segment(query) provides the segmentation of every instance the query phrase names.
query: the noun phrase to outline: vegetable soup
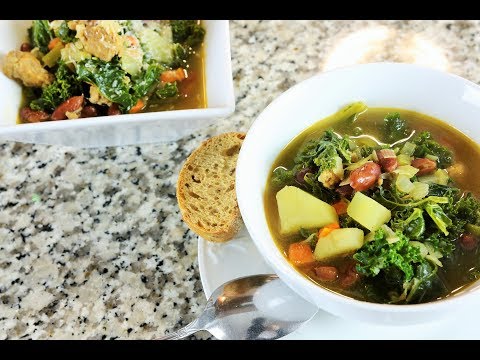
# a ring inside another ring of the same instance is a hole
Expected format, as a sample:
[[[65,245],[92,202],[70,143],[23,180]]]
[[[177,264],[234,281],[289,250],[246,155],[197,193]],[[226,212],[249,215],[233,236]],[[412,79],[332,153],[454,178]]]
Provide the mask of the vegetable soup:
[[[297,270],[312,281],[335,292],[364,301],[397,304],[423,303],[451,296],[480,277],[480,252],[478,246],[480,235],[480,184],[477,180],[473,164],[480,164],[480,149],[476,143],[450,125],[426,115],[402,109],[368,108],[364,103],[353,103],[331,116],[309,127],[291,141],[282,151],[273,164],[264,195],[265,212],[271,233],[278,247]]]
[[[27,123],[135,113],[198,108],[206,108],[203,45],[205,31],[199,20],[34,20],[28,31],[28,40],[5,55],[3,73],[22,84],[24,101],[19,112],[19,123]]]

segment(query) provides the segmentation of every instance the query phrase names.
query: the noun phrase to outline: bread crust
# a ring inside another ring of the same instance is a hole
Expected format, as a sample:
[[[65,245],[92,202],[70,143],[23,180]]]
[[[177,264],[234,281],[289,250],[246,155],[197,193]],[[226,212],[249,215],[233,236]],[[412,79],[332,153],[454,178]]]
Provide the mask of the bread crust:
[[[187,159],[183,165],[178,177],[176,193],[178,203],[182,216],[183,221],[187,224],[192,231],[206,240],[214,242],[224,242],[232,239],[239,230],[242,222],[240,212],[236,198],[235,189],[235,176],[231,174],[227,174],[223,179],[227,178],[230,183],[226,184],[233,193],[228,196],[223,194],[219,194],[221,202],[225,203],[231,211],[230,213],[222,212],[222,209],[217,209],[222,218],[221,223],[215,226],[207,226],[210,214],[202,213],[201,208],[196,211],[192,212],[192,201],[198,203],[200,200],[192,198],[190,191],[193,178],[195,182],[195,169],[205,164],[211,156],[217,157],[235,170],[238,153],[245,137],[245,133],[237,132],[229,132],[205,140]],[[210,172],[202,177],[203,185],[214,189],[216,180]],[[210,203],[209,199],[201,199],[205,204]],[[198,223],[200,217],[202,224]],[[221,188],[216,191],[220,192]]]

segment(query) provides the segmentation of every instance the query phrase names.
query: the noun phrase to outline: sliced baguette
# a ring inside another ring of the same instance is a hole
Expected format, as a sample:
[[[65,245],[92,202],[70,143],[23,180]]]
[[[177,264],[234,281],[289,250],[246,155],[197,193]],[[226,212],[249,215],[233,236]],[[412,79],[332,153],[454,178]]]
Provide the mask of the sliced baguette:
[[[215,242],[224,242],[232,239],[239,229],[241,224],[241,218],[235,191],[235,174],[237,159],[245,134],[233,132],[219,135],[205,141],[188,157],[179,174],[176,193],[179,206],[183,219],[192,231],[207,240]]]

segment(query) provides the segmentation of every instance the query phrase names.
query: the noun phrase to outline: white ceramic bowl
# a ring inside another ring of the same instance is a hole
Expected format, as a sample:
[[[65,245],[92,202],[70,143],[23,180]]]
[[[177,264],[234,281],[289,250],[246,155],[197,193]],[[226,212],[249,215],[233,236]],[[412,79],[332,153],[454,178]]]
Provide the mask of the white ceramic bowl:
[[[12,140],[24,142],[73,146],[80,147],[114,146],[176,140],[212,123],[218,118],[227,116],[234,112],[235,104],[231,69],[229,25],[227,20],[207,20],[203,22],[206,29],[205,44],[205,70],[207,101],[207,108],[203,109],[180,110],[90,118],[74,120],[57,121],[28,124],[16,124],[21,98],[21,87],[17,82],[8,78],[0,70],[0,140]],[[32,20],[0,20],[0,69],[3,58],[8,51],[19,48],[22,42],[26,39],[27,30]]]
[[[454,126],[480,143],[480,87],[460,77],[428,68],[405,64],[387,63],[374,63],[344,68],[320,74],[300,83],[288,90],[271,103],[258,117],[248,132],[238,159],[236,181],[236,189],[240,210],[247,229],[260,252],[284,282],[304,298],[323,309],[341,317],[383,324],[409,324],[437,320],[444,316],[451,316],[454,311],[470,302],[479,301],[478,282],[459,294],[444,300],[419,305],[395,305],[368,303],[334,293],[315,284],[304,277],[291,266],[276,246],[268,228],[264,210],[263,195],[268,175],[274,161],[283,148],[300,132],[314,123],[337,111],[346,104],[361,100],[371,107],[395,107],[413,110],[436,117]]]

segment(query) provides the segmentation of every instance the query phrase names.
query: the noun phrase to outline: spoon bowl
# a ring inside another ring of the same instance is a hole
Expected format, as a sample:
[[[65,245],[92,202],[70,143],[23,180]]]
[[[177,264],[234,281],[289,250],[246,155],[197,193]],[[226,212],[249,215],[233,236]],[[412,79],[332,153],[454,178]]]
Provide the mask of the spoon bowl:
[[[210,297],[203,312],[200,317],[178,331],[158,339],[160,340],[179,339],[205,329],[218,339],[225,340],[253,340],[262,339],[271,340],[283,337],[296,330],[314,316],[317,312],[318,308],[300,297],[281,281],[275,274],[264,274],[238,278],[230,281],[218,287]]]

